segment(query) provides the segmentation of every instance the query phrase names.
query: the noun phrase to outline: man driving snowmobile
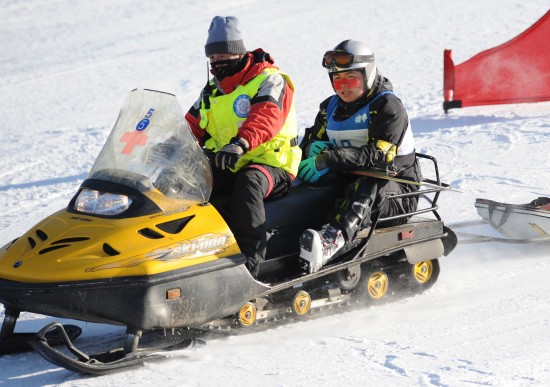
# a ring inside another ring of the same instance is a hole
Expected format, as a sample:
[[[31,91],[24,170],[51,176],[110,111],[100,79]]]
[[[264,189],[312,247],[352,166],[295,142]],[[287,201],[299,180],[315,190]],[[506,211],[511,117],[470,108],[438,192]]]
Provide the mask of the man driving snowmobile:
[[[257,275],[260,263],[265,259],[266,240],[264,199],[278,197],[286,194],[297,173],[302,151],[298,146],[296,117],[293,100],[294,88],[289,76],[278,69],[270,55],[259,48],[251,52],[246,51],[239,28],[239,20],[234,16],[224,17],[217,16],[212,19],[205,48],[214,78],[208,81],[199,98],[185,116],[194,135],[211,159],[214,177],[214,194],[221,193],[223,197],[230,196],[230,200],[227,219],[242,252],[248,258],[247,266],[253,276]],[[216,195],[211,201],[216,205]]]
[[[392,84],[378,71],[372,51],[363,43],[353,40],[346,40],[324,54],[322,65],[327,69],[332,86],[336,93],[322,102],[313,126],[307,129],[300,145],[303,151],[303,160],[299,167],[298,177],[310,183],[315,183],[324,175],[330,172],[338,174],[348,173],[364,168],[378,168],[415,181],[420,181],[420,168],[416,160],[413,136],[409,119],[401,100],[394,94]],[[336,214],[319,230],[307,229],[300,238],[300,257],[305,269],[310,272],[316,272],[326,263],[347,243],[354,239],[358,231],[371,225],[371,216],[385,217],[407,213],[416,210],[418,198],[414,196],[395,200],[384,200],[389,195],[410,192],[417,190],[415,185],[367,177],[352,177],[346,191],[345,197]],[[406,217],[384,223],[387,226],[406,222]]]

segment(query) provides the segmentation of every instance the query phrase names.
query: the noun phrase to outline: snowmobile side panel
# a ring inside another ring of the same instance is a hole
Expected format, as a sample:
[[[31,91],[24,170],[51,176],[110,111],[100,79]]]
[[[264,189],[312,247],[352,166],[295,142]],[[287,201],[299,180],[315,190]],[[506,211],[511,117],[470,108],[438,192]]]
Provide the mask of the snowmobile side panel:
[[[18,307],[24,304],[26,311],[73,319],[138,327],[144,329],[189,326],[199,326],[213,319],[232,314],[239,310],[244,300],[249,299],[266,287],[253,279],[244,265],[245,259],[241,254],[230,259],[222,259],[206,264],[201,268],[196,266],[175,272],[140,278],[133,277],[117,278],[102,281],[32,284],[0,280],[0,301],[6,305]],[[179,294],[179,297],[170,298],[169,293]]]
[[[420,242],[426,242],[432,240],[439,240],[444,237],[443,222],[424,218],[413,218],[408,223],[401,225],[385,228],[375,230],[365,249],[363,255],[371,255],[389,249],[396,250]]]
[[[408,261],[412,264],[428,260],[440,258],[444,253],[444,249],[443,242],[439,239],[429,241],[420,243],[404,247],[404,250]]]

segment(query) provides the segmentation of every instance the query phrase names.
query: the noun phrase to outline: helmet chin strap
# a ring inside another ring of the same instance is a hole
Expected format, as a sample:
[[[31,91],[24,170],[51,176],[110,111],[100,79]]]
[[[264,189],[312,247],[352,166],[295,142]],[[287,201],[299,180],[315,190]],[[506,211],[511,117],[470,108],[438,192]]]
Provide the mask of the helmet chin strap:
[[[364,68],[363,72],[365,79],[366,89],[370,90],[371,89],[373,88],[376,78],[378,72],[376,67],[374,67],[370,73],[369,77],[370,78],[366,79],[366,68]]]

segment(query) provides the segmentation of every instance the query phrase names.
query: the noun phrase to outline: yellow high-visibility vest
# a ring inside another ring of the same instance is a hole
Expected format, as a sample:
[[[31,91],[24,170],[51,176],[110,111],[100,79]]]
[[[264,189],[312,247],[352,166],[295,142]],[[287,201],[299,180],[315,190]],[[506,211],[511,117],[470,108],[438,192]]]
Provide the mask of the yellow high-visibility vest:
[[[248,116],[250,109],[250,102],[257,94],[260,86],[267,77],[274,73],[281,74],[293,89],[293,85],[287,74],[273,68],[268,68],[245,85],[239,85],[232,93],[216,95],[218,91],[215,87],[212,95],[208,96],[209,102],[207,106],[203,97],[200,110],[200,127],[206,130],[211,137],[205,143],[206,147],[216,152],[229,143],[231,139],[237,135],[238,129]],[[274,138],[245,153],[232,171],[237,171],[251,162],[258,163],[280,168],[296,176],[301,157],[301,151],[297,144],[297,122],[294,104],[293,102],[291,108],[283,126]]]

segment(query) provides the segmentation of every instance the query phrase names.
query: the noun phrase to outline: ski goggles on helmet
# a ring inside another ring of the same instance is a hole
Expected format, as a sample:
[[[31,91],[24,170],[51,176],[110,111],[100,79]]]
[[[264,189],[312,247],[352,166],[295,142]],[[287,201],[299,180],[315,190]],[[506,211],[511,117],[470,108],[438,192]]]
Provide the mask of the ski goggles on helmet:
[[[327,51],[323,57],[322,66],[328,69],[332,67],[336,67],[344,69],[351,68],[354,64],[363,63],[365,64],[374,61],[374,55],[355,55],[347,52],[339,51]]]

